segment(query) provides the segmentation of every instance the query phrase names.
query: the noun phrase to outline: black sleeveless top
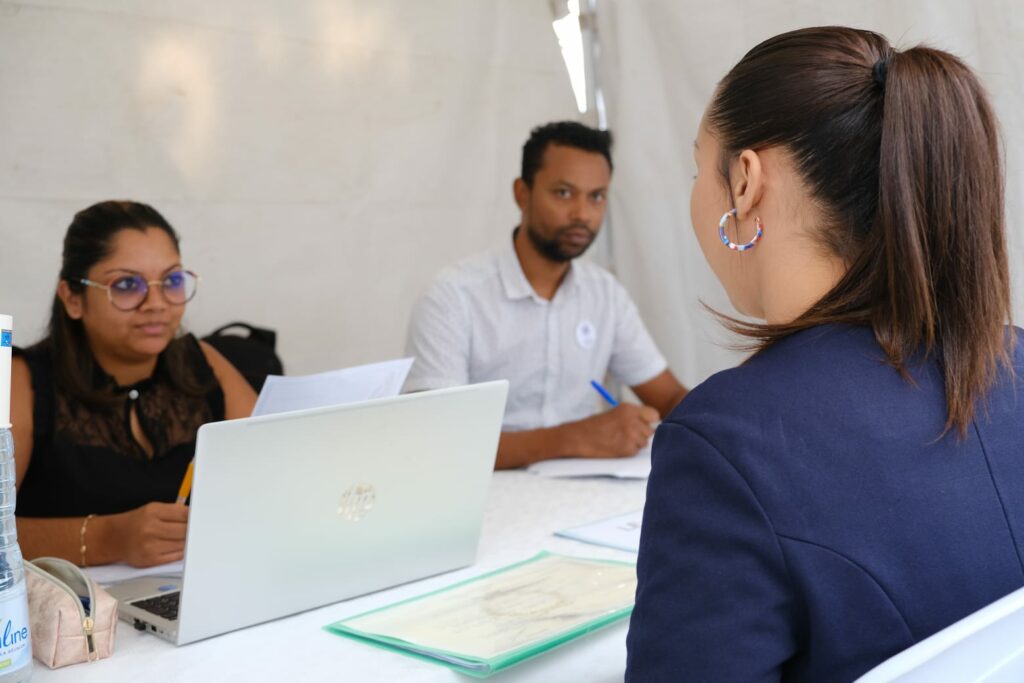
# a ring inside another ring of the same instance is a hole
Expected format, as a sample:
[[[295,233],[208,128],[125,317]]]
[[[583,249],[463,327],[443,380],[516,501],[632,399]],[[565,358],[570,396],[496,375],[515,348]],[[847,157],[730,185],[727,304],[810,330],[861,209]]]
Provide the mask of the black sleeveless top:
[[[119,400],[109,409],[94,409],[68,396],[55,386],[51,357],[45,341],[25,350],[16,351],[29,365],[34,396],[34,442],[29,467],[17,493],[16,515],[28,517],[58,517],[119,513],[153,502],[174,502],[187,467],[194,454],[197,430],[203,423],[224,420],[224,396],[197,341],[190,334],[171,343],[184,345],[185,357],[197,381],[211,387],[204,397],[185,396],[173,385],[165,363],[165,353],[160,355],[152,377],[124,388],[97,367],[93,385],[112,388]],[[150,456],[131,434],[130,415],[133,402],[140,428],[154,449]]]

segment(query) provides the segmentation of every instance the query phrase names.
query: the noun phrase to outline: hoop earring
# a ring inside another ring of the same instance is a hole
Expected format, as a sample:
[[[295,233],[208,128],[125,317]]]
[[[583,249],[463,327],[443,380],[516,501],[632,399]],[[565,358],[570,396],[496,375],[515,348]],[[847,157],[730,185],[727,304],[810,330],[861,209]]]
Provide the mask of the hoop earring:
[[[725,229],[730,216],[735,217],[738,210],[734,208],[725,213],[721,218],[718,229],[721,242],[730,249],[738,252],[742,252],[753,248],[760,240],[764,235],[762,222],[760,218],[755,216],[754,220],[756,231],[754,237],[748,242],[744,244],[738,244],[731,241],[726,234]]]

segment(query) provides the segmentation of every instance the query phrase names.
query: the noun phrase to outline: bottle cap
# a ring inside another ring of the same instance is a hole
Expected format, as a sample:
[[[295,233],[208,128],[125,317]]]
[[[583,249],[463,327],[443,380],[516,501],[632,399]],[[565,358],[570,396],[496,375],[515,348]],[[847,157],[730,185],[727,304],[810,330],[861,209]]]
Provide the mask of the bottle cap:
[[[13,316],[0,314],[0,429],[10,428],[11,365],[13,340]]]

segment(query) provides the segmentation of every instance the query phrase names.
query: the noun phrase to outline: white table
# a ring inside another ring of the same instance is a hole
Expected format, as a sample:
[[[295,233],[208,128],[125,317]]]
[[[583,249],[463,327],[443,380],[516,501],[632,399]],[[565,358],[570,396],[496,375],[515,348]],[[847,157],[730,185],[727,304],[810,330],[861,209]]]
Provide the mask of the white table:
[[[326,624],[444,586],[529,557],[542,550],[582,556],[634,560],[636,554],[599,547],[553,536],[554,531],[638,509],[643,505],[646,482],[603,479],[556,480],[517,471],[494,473],[476,565],[465,569],[339,603],[181,647],[136,631],[121,621],[112,658],[51,671],[36,662],[33,680],[37,683],[65,682],[148,683],[167,681],[365,681],[466,683],[472,679],[436,665],[372,647],[322,630]],[[624,672],[626,621],[622,622],[493,676],[499,683],[529,681],[622,681]]]

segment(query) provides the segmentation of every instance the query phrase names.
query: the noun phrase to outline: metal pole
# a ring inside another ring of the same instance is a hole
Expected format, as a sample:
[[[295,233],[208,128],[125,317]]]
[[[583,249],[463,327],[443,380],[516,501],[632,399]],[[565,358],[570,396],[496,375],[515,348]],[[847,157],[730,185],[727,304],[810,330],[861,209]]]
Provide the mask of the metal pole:
[[[583,56],[585,69],[587,112],[588,123],[596,124],[597,129],[608,130],[608,121],[600,70],[601,45],[598,27],[598,0],[580,0],[580,13],[579,18],[583,49]],[[613,229],[611,217],[606,214],[599,239],[594,246],[598,249],[598,258],[608,270],[614,272]]]

